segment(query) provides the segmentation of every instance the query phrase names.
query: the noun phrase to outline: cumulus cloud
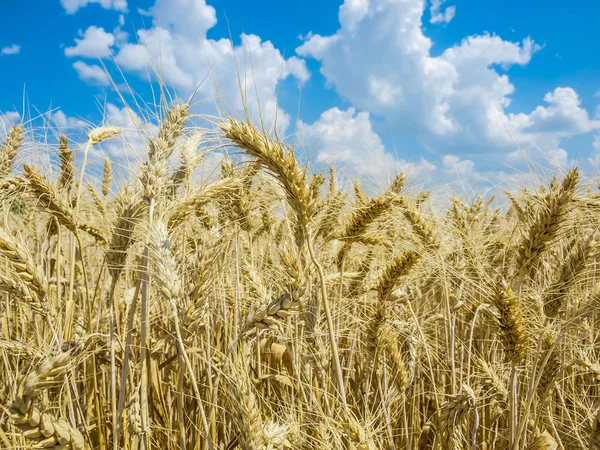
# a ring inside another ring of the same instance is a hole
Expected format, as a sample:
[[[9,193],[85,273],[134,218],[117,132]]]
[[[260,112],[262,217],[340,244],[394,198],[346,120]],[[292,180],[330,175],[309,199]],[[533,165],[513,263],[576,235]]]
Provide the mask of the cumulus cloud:
[[[443,171],[453,174],[460,175],[464,177],[468,177],[472,175],[474,170],[475,165],[473,161],[467,159],[462,161],[459,156],[447,154],[442,156],[441,160]]]
[[[213,99],[210,105],[206,102],[199,107],[214,113],[214,102],[218,101],[226,108],[242,110],[245,101],[255,119],[259,119],[259,110],[268,123],[273,123],[275,114],[280,132],[289,124],[289,116],[277,106],[277,89],[282,80],[292,78],[303,84],[310,76],[304,60],[294,56],[286,59],[270,41],[264,41],[257,35],[241,34],[241,44],[233,46],[229,39],[209,39],[206,32],[216,25],[216,10],[204,0],[158,0],[144,13],[153,19],[151,25],[138,31],[133,40],[121,31],[123,19],[119,18],[119,26],[111,33],[92,25],[76,41],[76,45],[65,49],[65,55],[92,58],[107,58],[114,52],[116,62],[121,70],[147,78],[149,74],[177,91],[180,97],[187,96],[200,85],[198,98]],[[106,78],[101,75],[97,67],[78,63],[76,69],[82,79],[106,85]]]
[[[75,38],[76,45],[73,47],[69,47],[65,48],[65,55],[69,57],[78,56],[88,58],[103,58],[111,55],[111,48],[109,48],[115,44],[115,36],[111,33],[105,31],[102,27],[89,26],[84,33],[80,30],[81,39]]]
[[[513,138],[521,143],[532,144],[547,137],[558,150],[561,139],[597,129],[598,125],[581,106],[576,92],[570,88],[560,88],[547,94],[543,100],[549,105],[539,107],[528,113],[508,113],[514,89],[507,72],[512,66],[526,66],[540,47],[530,37],[518,42],[507,41],[496,35],[487,33],[470,36],[436,56],[431,53],[433,42],[424,34],[422,21],[427,4],[425,0],[391,2],[384,0],[346,0],[339,11],[340,28],[334,35],[324,36],[309,33],[297,51],[298,56],[317,59],[327,83],[356,108],[382,118],[381,130],[414,136],[420,145],[439,154],[479,153],[506,154],[515,148]],[[429,5],[433,22],[442,22],[450,19],[454,12],[442,11],[443,1],[435,0]]]
[[[0,111],[0,135],[5,135],[9,128],[21,120],[21,116],[17,112],[11,111],[4,113]]]
[[[12,45],[3,47],[0,51],[0,55],[15,55],[20,53],[21,46],[14,44]]]
[[[298,126],[299,134],[299,140],[307,149],[316,144],[315,155],[317,163],[329,164],[334,163],[356,172],[360,175],[374,178],[389,177],[400,171],[406,170],[422,173],[435,170],[435,165],[423,159],[416,163],[405,161],[386,151],[380,138],[373,128],[368,112],[357,112],[352,106],[345,111],[335,107],[322,113],[319,119],[311,124],[300,122]]]
[[[322,113],[319,119],[312,124],[300,123],[299,128],[302,139],[308,147],[317,142],[316,157],[318,163],[326,163],[347,164],[367,175],[372,175],[380,173],[383,167],[390,167],[392,171],[397,162],[393,156],[385,152],[384,146],[378,135],[373,131],[368,112],[356,112],[354,108],[349,108],[345,111],[335,107]]]
[[[477,192],[481,193],[498,185],[507,186],[507,173],[496,167],[486,167],[479,169],[473,160],[452,154],[443,154],[438,161],[430,160],[423,157],[408,159],[398,154],[387,151],[380,137],[375,131],[368,112],[357,112],[353,107],[343,110],[334,107],[326,111],[314,122],[310,124],[299,122],[297,141],[306,151],[314,151],[314,158],[319,168],[329,164],[334,164],[346,174],[355,175],[374,184],[378,189],[387,186],[398,172],[403,172],[408,175],[411,184],[416,183],[426,188],[439,188],[443,185],[447,188],[436,193],[437,200],[444,202],[456,192],[470,193]]]
[[[351,32],[355,29],[357,24],[366,16],[369,11],[369,6],[370,0],[348,0],[340,7],[339,16],[339,20],[343,27]]]
[[[296,51],[298,56],[285,58],[273,44],[256,35],[242,34],[240,44],[233,46],[229,39],[209,39],[207,33],[217,24],[215,9],[203,0],[157,0],[145,13],[152,21],[133,38],[121,31],[123,17],[119,17],[119,26],[111,33],[99,27],[89,27],[64,54],[71,56],[107,58],[112,53],[122,71],[146,78],[149,73],[177,91],[179,97],[185,97],[200,85],[198,98],[215,99],[227,108],[241,110],[240,84],[250,111],[257,115],[259,99],[263,117],[277,114],[280,131],[285,129],[291,119],[277,107],[277,86],[288,77],[302,84],[310,77],[304,58],[316,59],[327,84],[352,106],[346,109],[330,108],[313,123],[301,123],[302,138],[307,147],[318,141],[315,154],[319,162],[330,161],[348,165],[366,176],[376,177],[408,167],[450,178],[481,180],[493,172],[478,172],[478,155],[500,164],[515,162],[510,158],[516,142],[528,150],[545,143],[552,164],[563,165],[570,161],[560,141],[584,133],[599,133],[600,122],[583,108],[577,92],[569,87],[558,87],[539,99],[540,105],[528,111],[514,111],[510,109],[515,90],[509,76],[511,68],[528,64],[541,47],[530,38],[512,42],[489,32],[469,36],[440,52],[432,53],[433,41],[424,33],[423,19],[435,24],[450,23],[457,9],[443,0],[345,0],[339,11],[339,31],[326,37],[308,32]],[[418,146],[431,151],[433,162],[421,159],[413,164],[386,149],[378,133],[412,137]],[[99,72],[100,67],[78,62],[76,69],[84,81],[106,85],[106,79]],[[204,102],[200,107],[214,112],[214,105]],[[69,0],[79,5],[90,2]],[[103,1],[113,6],[116,1]]]
[[[207,31],[214,26],[217,22],[215,9],[211,6],[207,5],[205,0],[156,0],[156,3],[150,8],[149,13],[153,18],[154,24],[172,33],[192,39],[205,40]]]
[[[110,10],[115,10],[123,12],[127,12],[127,0],[60,0],[63,7],[68,14],[73,14],[77,12],[80,8],[84,8],[90,4],[99,4],[103,9]]]
[[[121,68],[146,76],[147,70],[159,72],[164,82],[184,92],[191,92],[210,74],[207,81],[200,88],[200,92],[211,98],[216,93],[212,79],[217,83],[223,102],[241,109],[240,84],[250,105],[256,104],[258,99],[265,105],[276,100],[276,90],[279,82],[291,76],[302,82],[309,76],[304,61],[294,57],[285,59],[270,41],[262,41],[259,36],[243,34],[241,45],[233,47],[228,39],[213,40],[206,37],[206,31],[215,24],[214,9],[201,0],[175,0],[166,6],[166,2],[159,0],[151,10],[154,27],[138,31],[137,42],[125,44],[120,47],[116,60]],[[200,19],[196,27],[189,18]],[[172,3],[179,3],[176,8]]]
[[[90,84],[94,84],[102,86],[106,86],[110,85],[110,77],[103,68],[97,65],[89,65],[82,61],[76,61],[73,65],[77,72],[80,79],[85,82]]]
[[[445,3],[445,0],[431,0],[430,11],[430,23],[434,24],[443,23],[449,23],[454,17],[456,13],[456,6],[449,6],[442,11],[442,4]]]
[[[51,123],[55,126],[62,132],[78,130],[86,128],[86,122],[78,118],[74,117],[68,116],[62,110],[58,110],[49,114],[48,118]]]
[[[521,114],[509,115],[510,121],[518,124],[522,133],[527,134],[539,132],[557,137],[566,137],[574,135],[586,133],[600,128],[600,120],[594,120],[590,118],[588,112],[581,108],[581,102],[579,97],[575,90],[569,87],[558,87],[552,92],[548,93],[544,96],[544,100],[549,106],[539,106],[529,114]]]

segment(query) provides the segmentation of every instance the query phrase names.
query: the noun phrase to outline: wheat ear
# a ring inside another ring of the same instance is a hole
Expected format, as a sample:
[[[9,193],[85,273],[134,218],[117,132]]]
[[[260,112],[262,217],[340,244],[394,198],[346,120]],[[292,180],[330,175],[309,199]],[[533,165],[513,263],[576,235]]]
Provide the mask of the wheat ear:
[[[157,286],[163,297],[169,301],[173,321],[176,334],[179,353],[185,364],[197,402],[205,435],[205,439],[209,449],[213,450],[213,445],[205,411],[193,368],[186,351],[182,337],[179,322],[179,313],[177,304],[181,299],[183,292],[183,285],[181,277],[178,270],[176,261],[172,253],[170,240],[167,231],[167,227],[165,223],[157,220],[151,231],[150,250],[149,254],[152,265],[154,269],[153,273]]]
[[[16,155],[17,155],[24,137],[23,128],[22,123],[11,127],[6,137],[4,142],[0,148],[0,180],[6,178],[11,172]]]
[[[60,137],[59,151],[60,171],[58,182],[59,189],[67,192],[71,191],[75,174],[74,163],[74,152],[69,148],[67,136],[63,134]]]
[[[42,448],[58,450],[82,450],[86,448],[84,438],[80,431],[71,426],[65,419],[58,419],[52,415],[41,411],[34,405],[34,401],[42,392],[54,383],[62,378],[73,365],[74,355],[70,352],[61,352],[55,356],[45,359],[36,370],[32,371],[22,378],[18,385],[17,394],[10,408],[11,418],[14,424],[23,431],[25,439],[35,442],[36,448]]]
[[[105,198],[110,191],[110,188],[112,176],[112,170],[110,158],[106,157],[104,163],[103,177],[102,184],[102,193]]]
[[[319,277],[321,294],[326,315],[330,342],[334,359],[335,368],[340,398],[343,405],[347,410],[346,395],[343,374],[338,352],[334,325],[329,302],[324,270],[317,258],[312,240],[310,227],[317,210],[318,200],[317,191],[310,188],[306,171],[299,164],[292,150],[277,140],[271,139],[264,135],[254,126],[231,118],[219,125],[225,133],[226,137],[252,157],[262,166],[274,174],[285,191],[288,203],[294,212],[301,227],[302,235],[306,237],[306,243],[312,262],[316,268]]]
[[[62,225],[75,234],[79,228],[84,231],[96,239],[99,243],[106,243],[107,239],[103,230],[93,225],[77,219],[77,213],[73,211],[63,200],[61,196],[52,185],[48,182],[46,178],[35,169],[25,164],[24,169],[24,174],[28,182],[28,186],[30,190],[36,197],[40,204],[49,210],[58,221]]]
[[[548,245],[556,236],[560,226],[564,220],[566,213],[573,198],[579,177],[579,173],[577,169],[572,169],[565,177],[559,189],[550,191],[546,197],[543,205],[534,220],[528,231],[524,236],[518,248],[517,265],[518,275],[525,276],[536,262]]]

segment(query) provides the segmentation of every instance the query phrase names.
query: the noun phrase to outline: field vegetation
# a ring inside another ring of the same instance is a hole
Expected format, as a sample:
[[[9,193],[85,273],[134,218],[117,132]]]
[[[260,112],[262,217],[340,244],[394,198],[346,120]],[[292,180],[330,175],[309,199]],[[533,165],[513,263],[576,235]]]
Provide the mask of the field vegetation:
[[[89,152],[121,137],[123,130],[114,126],[91,127],[82,143],[60,135],[55,147],[40,143],[53,161],[50,167],[20,157],[22,144],[33,137],[32,129],[16,123],[1,139],[0,161],[0,447],[6,449],[293,449],[537,449],[589,450],[600,448],[600,283],[599,251],[600,193],[574,168],[531,186],[487,197],[456,195],[444,206],[408,183],[414,174],[400,172],[390,184],[374,192],[332,168],[322,173],[312,169],[298,152],[255,120],[223,115],[209,131],[192,124],[189,103],[175,103],[160,110],[158,132],[148,134],[143,160],[126,182],[114,181],[115,161],[105,160],[102,181],[90,176]],[[209,152],[222,155],[219,175],[210,179],[196,177]]]

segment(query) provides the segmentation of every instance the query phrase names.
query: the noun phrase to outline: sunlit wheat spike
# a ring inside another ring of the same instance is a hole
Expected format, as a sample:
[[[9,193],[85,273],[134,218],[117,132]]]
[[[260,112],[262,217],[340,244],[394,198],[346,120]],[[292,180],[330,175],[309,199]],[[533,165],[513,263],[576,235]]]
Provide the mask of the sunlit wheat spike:
[[[525,326],[522,319],[517,297],[514,295],[505,281],[501,280],[494,287],[494,291],[490,302],[498,309],[498,325],[501,332],[500,337],[507,355],[507,359],[512,362],[521,361],[525,358],[527,346],[525,331]]]
[[[395,196],[384,195],[369,200],[355,211],[350,220],[338,237],[338,238],[347,241],[357,240],[361,235],[363,235],[367,228],[371,224],[392,207],[394,203]]]
[[[63,134],[60,137],[59,151],[60,171],[58,182],[59,189],[68,192],[71,190],[75,174],[74,169],[74,152],[69,148],[67,136]]]
[[[7,177],[13,168],[14,161],[20,149],[24,136],[24,129],[22,123],[11,127],[0,149],[0,180],[1,180]]]
[[[538,214],[534,219],[529,229],[524,236],[518,248],[518,254],[516,263],[518,272],[522,276],[526,275],[531,267],[535,264],[542,253],[556,236],[562,223],[564,222],[566,213],[571,205],[579,177],[579,172],[576,168],[569,171],[559,188],[550,191],[546,196]]]
[[[268,137],[262,133],[253,125],[230,118],[229,120],[221,122],[220,126],[226,137],[236,145],[245,150],[248,155],[256,159],[259,164],[274,174],[285,190],[288,203],[297,216],[299,221],[307,226],[316,213],[316,203],[309,188],[309,182],[306,172],[299,164],[292,150],[277,140]]]
[[[35,263],[30,253],[25,246],[14,237],[4,231],[0,227],[0,254],[8,260],[20,281],[26,286],[31,298],[36,300],[39,308],[41,308],[45,301],[48,288],[48,284],[45,276],[42,270]]]
[[[58,221],[62,225],[74,233],[79,229],[84,231],[96,239],[96,241],[103,243],[107,243],[107,238],[103,229],[77,218],[73,209],[64,201],[64,197],[60,195],[56,188],[38,171],[32,167],[24,164],[24,174],[28,182],[28,187],[39,203],[49,211]]]
[[[127,258],[129,248],[134,243],[134,230],[137,224],[145,210],[144,203],[134,194],[130,188],[124,188],[117,199],[116,209],[117,217],[113,227],[112,234],[107,255],[107,264],[113,278],[118,278],[124,268],[125,262]]]
[[[297,312],[298,304],[290,295],[289,293],[286,293],[268,303],[261,306],[249,316],[243,331],[249,330],[255,327],[262,328],[280,327],[288,317]]]
[[[85,442],[82,433],[63,418],[58,418],[51,414],[40,411],[39,407],[35,405],[36,399],[41,395],[43,391],[62,380],[69,369],[73,368],[76,361],[74,351],[76,347],[69,351],[65,351],[44,359],[39,366],[20,379],[16,395],[10,407],[11,417],[14,424],[23,431],[23,436],[28,440],[33,442],[39,448],[85,450]]]
[[[90,145],[95,145],[119,135],[123,132],[120,128],[113,126],[102,126],[90,130],[87,134],[87,140]]]
[[[161,124],[157,138],[150,140],[148,155],[149,160],[158,159],[165,160],[170,157],[174,150],[176,141],[183,131],[183,128],[189,117],[190,104],[174,104],[167,112]]]
[[[380,277],[377,286],[377,290],[380,302],[387,300],[394,287],[400,278],[406,276],[414,265],[419,260],[419,256],[416,252],[409,251],[393,260],[393,261],[385,270]]]
[[[112,168],[110,159],[107,157],[104,162],[103,178],[102,183],[102,193],[105,198],[110,191],[110,187],[112,178]]]
[[[405,172],[401,172],[396,175],[396,176],[390,186],[389,190],[394,193],[398,195],[401,194],[402,190],[404,187],[406,181],[406,177],[404,173]]]
[[[408,204],[404,198],[400,196],[398,201],[401,203],[404,216],[407,219],[416,235],[418,236],[424,245],[431,249],[437,248],[440,245],[439,241],[438,234],[432,225],[414,208]]]

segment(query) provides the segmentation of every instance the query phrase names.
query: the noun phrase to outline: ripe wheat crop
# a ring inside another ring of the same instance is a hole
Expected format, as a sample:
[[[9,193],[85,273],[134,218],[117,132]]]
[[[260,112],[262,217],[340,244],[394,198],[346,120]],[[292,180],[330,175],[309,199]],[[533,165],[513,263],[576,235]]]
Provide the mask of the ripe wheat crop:
[[[376,193],[343,177],[332,166],[328,178],[306,164],[295,149],[254,122],[226,116],[210,131],[190,123],[190,104],[176,103],[164,111],[156,134],[148,134],[144,159],[124,182],[115,181],[116,162],[107,157],[101,164],[88,161],[88,154],[106,141],[122,138],[122,130],[111,125],[90,130],[82,143],[61,135],[54,147],[47,146],[53,164],[20,163],[21,148],[34,134],[19,123],[2,136],[0,157],[0,447],[7,449],[191,449],[475,449],[600,450],[600,277],[599,264],[600,192],[574,168],[546,183],[496,198],[452,199],[443,207],[406,183],[414,174],[402,173]],[[209,152],[223,155],[220,178],[209,180],[195,176]],[[91,164],[100,164],[97,184],[88,173]]]

